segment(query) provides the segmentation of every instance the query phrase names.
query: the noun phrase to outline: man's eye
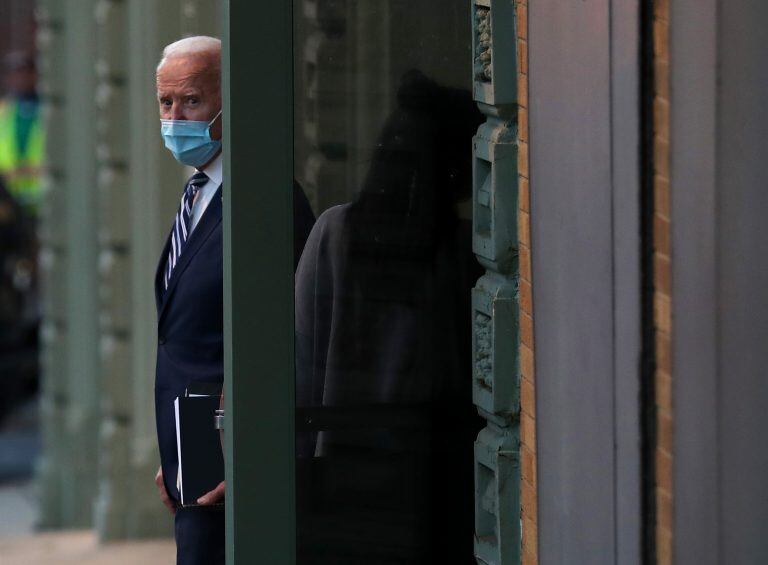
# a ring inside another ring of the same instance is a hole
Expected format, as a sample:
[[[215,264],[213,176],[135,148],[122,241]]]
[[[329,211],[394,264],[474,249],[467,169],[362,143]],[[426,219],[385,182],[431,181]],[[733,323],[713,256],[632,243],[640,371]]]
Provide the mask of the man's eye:
[[[199,103],[199,99],[194,97],[192,97],[188,99],[188,102],[193,105]]]

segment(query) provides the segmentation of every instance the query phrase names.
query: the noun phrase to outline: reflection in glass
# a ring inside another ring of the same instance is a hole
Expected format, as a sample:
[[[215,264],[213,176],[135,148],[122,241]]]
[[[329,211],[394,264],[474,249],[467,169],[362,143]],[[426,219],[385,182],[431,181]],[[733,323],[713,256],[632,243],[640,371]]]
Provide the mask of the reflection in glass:
[[[349,21],[350,10],[337,10],[333,31],[343,36],[353,25],[364,25],[362,5],[375,4],[383,21],[376,36],[390,59],[367,68],[348,60],[329,62],[350,99],[335,96],[326,104],[317,92],[325,59],[315,57],[305,69],[306,91],[296,95],[314,99],[297,132],[312,134],[297,142],[297,162],[311,163],[311,150],[345,163],[339,191],[318,180],[332,175],[302,179],[319,216],[308,239],[296,275],[297,500],[299,564],[472,563],[473,506],[472,445],[481,424],[471,401],[470,332],[470,289],[482,272],[471,254],[470,222],[461,211],[471,192],[471,139],[482,119],[467,89],[442,86],[427,76],[449,75],[457,71],[443,66],[466,63],[461,72],[470,79],[469,55],[462,52],[470,31],[458,27],[459,3],[448,3],[447,14],[434,14],[451,22],[430,44],[410,35],[423,31],[412,21],[403,27],[404,41],[421,45],[414,62],[430,63],[391,74],[412,57],[380,31],[400,25],[394,17],[402,2],[356,2],[355,20]],[[350,157],[363,151],[360,133],[376,122],[380,131],[367,137],[370,150],[364,161],[349,163]],[[372,69],[385,75],[382,81],[358,80]],[[371,95],[387,101],[378,107],[360,103]],[[353,194],[350,202],[325,208],[344,194]],[[365,90],[373,83],[387,85],[391,92]],[[438,53],[452,50],[462,54],[457,62]],[[301,146],[311,136],[314,149]]]

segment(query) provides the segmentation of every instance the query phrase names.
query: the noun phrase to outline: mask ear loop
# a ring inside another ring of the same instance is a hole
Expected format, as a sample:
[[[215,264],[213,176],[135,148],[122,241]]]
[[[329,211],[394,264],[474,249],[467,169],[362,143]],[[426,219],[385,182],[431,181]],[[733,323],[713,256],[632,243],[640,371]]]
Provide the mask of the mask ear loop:
[[[214,118],[210,120],[211,121],[208,124],[209,129],[213,124],[222,114],[222,111],[224,110],[220,110]]]

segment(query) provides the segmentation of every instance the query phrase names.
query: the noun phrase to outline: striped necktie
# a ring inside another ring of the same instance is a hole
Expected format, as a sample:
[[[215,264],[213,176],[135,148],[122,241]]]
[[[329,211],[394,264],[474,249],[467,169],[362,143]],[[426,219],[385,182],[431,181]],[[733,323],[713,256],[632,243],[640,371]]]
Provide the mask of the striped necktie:
[[[191,212],[194,198],[199,189],[208,182],[208,177],[202,172],[196,172],[188,181],[182,195],[179,209],[176,215],[174,224],[172,230],[170,247],[165,271],[164,286],[167,290],[172,273],[188,239],[192,229]]]

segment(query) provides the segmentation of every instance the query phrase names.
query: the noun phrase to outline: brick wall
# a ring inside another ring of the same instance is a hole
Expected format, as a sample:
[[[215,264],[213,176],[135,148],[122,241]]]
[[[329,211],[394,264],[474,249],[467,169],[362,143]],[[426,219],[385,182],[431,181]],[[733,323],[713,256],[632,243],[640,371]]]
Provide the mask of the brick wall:
[[[516,5],[517,27],[518,87],[519,106],[518,113],[518,139],[519,203],[518,230],[519,247],[520,347],[521,391],[521,469],[522,565],[534,565],[538,563],[537,540],[536,449],[534,372],[533,353],[534,349],[533,336],[530,235],[530,207],[528,145],[528,133],[527,18],[528,0],[518,0]]]
[[[672,463],[672,433],[673,427],[671,389],[671,303],[669,161],[669,0],[654,0],[654,43],[655,88],[654,97],[654,285],[654,321],[656,333],[656,374],[655,378],[657,423],[656,470],[656,548],[658,565],[672,564]]]

